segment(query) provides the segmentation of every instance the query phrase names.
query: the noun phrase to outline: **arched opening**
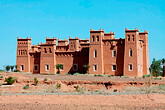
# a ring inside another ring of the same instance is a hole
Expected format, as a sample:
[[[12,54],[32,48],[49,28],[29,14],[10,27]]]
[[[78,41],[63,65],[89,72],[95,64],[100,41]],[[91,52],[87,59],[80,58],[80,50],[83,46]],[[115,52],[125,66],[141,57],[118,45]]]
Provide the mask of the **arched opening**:
[[[97,36],[97,41],[99,41],[99,36]]]
[[[130,35],[128,35],[128,41],[130,41]]]
[[[50,47],[49,49],[49,53],[52,53],[52,51]]]
[[[97,50],[94,50],[94,58],[98,57],[97,56]]]
[[[92,37],[92,40],[94,43],[95,39],[94,34]]]
[[[132,39],[134,42],[134,35],[132,35]]]
[[[132,49],[130,47],[129,53],[129,57],[132,57]]]

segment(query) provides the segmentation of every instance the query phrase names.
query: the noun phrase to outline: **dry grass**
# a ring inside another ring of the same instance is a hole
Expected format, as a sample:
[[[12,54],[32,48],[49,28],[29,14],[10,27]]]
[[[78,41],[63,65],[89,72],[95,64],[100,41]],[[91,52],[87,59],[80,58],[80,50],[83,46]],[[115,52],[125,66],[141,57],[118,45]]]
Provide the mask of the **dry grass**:
[[[161,85],[157,86],[146,86],[138,87],[132,86],[124,88],[124,91],[127,92],[134,92],[145,93],[149,94],[150,93],[164,93],[165,91],[165,85]]]
[[[0,95],[3,95],[3,93],[1,89],[0,90]]]

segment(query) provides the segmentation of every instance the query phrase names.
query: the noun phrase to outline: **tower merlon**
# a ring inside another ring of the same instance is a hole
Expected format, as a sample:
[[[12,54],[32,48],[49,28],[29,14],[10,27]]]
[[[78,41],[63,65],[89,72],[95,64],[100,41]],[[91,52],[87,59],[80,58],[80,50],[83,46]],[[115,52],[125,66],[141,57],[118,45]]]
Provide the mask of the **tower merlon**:
[[[130,30],[126,28],[125,27],[125,32],[139,32],[139,29],[135,28],[134,30]]]

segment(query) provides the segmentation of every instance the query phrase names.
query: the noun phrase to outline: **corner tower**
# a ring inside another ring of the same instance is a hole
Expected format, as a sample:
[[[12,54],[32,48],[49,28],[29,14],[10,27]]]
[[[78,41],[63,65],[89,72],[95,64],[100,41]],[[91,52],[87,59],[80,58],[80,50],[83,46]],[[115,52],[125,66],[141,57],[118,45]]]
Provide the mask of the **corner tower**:
[[[104,30],[101,30],[101,29],[97,31],[93,30],[90,29],[90,41],[89,56],[89,64],[90,68],[89,69],[89,73],[94,74],[103,74],[104,72],[103,57],[103,44],[102,40],[104,36]]]
[[[41,46],[41,50],[40,65],[40,72],[41,74],[56,73],[56,60],[55,53],[57,41],[57,38],[49,39],[51,38],[46,38],[46,43],[43,43],[39,46]]]
[[[17,36],[17,57],[16,61],[17,69],[21,72],[30,72],[30,57],[29,52],[31,48],[31,38],[26,37],[28,38],[25,39],[19,38]]]
[[[148,32],[146,31],[142,32],[140,32],[139,35],[140,39],[142,39],[144,43],[143,44],[143,74],[149,74],[150,73],[149,70],[150,65],[149,62],[149,53],[148,40]]]

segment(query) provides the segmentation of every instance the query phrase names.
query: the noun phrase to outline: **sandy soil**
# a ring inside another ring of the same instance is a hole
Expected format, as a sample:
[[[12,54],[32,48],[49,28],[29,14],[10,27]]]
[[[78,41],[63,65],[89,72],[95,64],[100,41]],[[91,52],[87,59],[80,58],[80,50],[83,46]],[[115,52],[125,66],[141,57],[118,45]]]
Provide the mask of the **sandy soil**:
[[[42,110],[82,110],[135,110],[133,109],[140,110],[165,110],[165,94],[154,94],[128,95],[128,93],[125,96],[122,92],[125,87],[135,86],[137,87],[146,86],[149,81],[151,85],[160,85],[165,84],[165,79],[159,80],[148,78],[142,79],[144,78],[131,77],[133,78],[115,77],[104,77],[84,76],[62,75],[46,75],[18,73],[0,73],[0,76],[3,76],[3,78],[0,78],[0,84],[2,84],[0,87],[0,93],[3,93],[2,95],[0,94],[0,110]],[[85,92],[91,92],[89,93],[95,92],[99,90],[103,93],[102,89],[114,94],[113,89],[117,89],[119,93],[122,93],[123,95],[96,95],[92,94],[84,95],[77,95],[73,92],[77,92],[75,87],[77,84],[81,90],[81,88],[86,88]],[[4,79],[10,76],[16,77],[19,79],[12,85],[5,85]],[[38,86],[34,86],[34,77],[36,77],[39,81],[37,85]],[[56,89],[56,84],[61,84],[61,89]],[[27,84],[30,88],[26,90],[22,88]],[[54,95],[48,95],[45,93],[53,93]],[[61,95],[64,93],[70,93],[67,95]],[[47,81],[44,81],[44,78],[47,78]],[[32,95],[27,95],[28,92]],[[56,92],[59,95],[55,95]],[[18,93],[20,95],[14,95]]]
[[[135,110],[133,109],[139,110],[143,109],[144,110],[164,110],[165,108],[165,94],[161,94],[157,95],[155,94],[153,95],[110,95],[106,96],[102,95],[20,95],[0,96],[0,109],[11,110],[18,110],[16,109],[25,110],[51,110],[115,110]]]

